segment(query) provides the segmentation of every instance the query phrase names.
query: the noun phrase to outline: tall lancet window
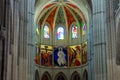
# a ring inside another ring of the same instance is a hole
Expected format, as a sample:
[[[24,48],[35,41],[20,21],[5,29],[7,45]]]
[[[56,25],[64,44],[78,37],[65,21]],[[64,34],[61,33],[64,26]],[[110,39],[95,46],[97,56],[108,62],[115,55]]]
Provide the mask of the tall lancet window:
[[[57,39],[59,40],[63,40],[64,38],[64,28],[62,27],[58,27],[57,32]]]
[[[82,26],[82,35],[84,36],[86,33],[87,27],[83,21]]]
[[[44,25],[44,38],[49,39],[50,37],[50,31],[48,25]]]
[[[73,25],[72,28],[72,38],[78,38],[78,35],[77,26]]]

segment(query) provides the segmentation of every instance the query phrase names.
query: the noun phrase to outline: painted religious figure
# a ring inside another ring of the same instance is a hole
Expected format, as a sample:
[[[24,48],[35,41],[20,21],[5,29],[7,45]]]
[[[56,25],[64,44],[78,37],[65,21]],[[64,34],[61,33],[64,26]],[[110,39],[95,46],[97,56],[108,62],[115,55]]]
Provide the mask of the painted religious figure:
[[[49,37],[50,39],[50,31],[48,26],[46,24],[44,27],[44,38],[48,39]]]
[[[67,64],[66,63],[66,61],[65,56],[66,56],[63,51],[62,48],[59,48],[58,55],[57,53],[58,57],[58,60],[57,61],[60,66],[63,65]]]
[[[88,53],[87,42],[86,42],[82,44],[82,64],[88,63],[87,62],[87,61],[88,57],[87,59],[88,55],[87,57]]]
[[[69,65],[70,67],[75,66],[80,66],[81,64],[81,52],[80,45],[76,46],[70,46],[68,50],[69,52]]]
[[[50,46],[42,45],[41,48],[42,49],[41,52],[41,65],[44,66],[48,66],[48,67],[52,66],[52,47]]]
[[[57,47],[55,48],[54,49],[54,64],[55,66],[64,67],[62,66],[67,66],[68,62],[67,49],[68,48],[61,47]]]
[[[77,38],[77,26],[73,26],[72,29],[72,38]]]
[[[36,52],[35,63],[39,65],[40,65],[40,47],[38,46],[36,46]]]
[[[59,27],[57,30],[57,39],[59,40],[63,40],[64,38],[64,28],[63,27]]]

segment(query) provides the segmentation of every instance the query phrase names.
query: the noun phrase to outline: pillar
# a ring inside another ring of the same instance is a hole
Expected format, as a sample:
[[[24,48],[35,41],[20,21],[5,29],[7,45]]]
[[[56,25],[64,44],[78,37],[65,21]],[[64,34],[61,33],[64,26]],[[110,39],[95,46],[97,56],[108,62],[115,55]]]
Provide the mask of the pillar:
[[[5,8],[6,10],[5,0],[0,0],[0,13],[1,11],[0,16],[0,80],[2,80],[6,77],[4,77],[5,75],[5,71],[6,65],[5,67],[6,64],[5,54],[6,55],[5,49],[5,45],[6,41],[4,40],[6,40],[6,36],[5,33],[7,30],[5,24],[5,16],[4,18],[5,14]],[[4,64],[5,64],[5,65],[4,66]]]
[[[106,33],[107,37],[106,35],[107,39],[107,71],[108,75],[107,73],[108,79],[109,80],[118,80],[116,79],[115,78],[114,73],[115,67],[115,63],[117,62],[114,62],[115,60],[114,61],[115,57],[116,50],[115,45],[115,36],[116,38],[115,33],[115,19],[114,12],[115,8],[117,8],[116,2],[117,4],[118,2],[118,0],[114,1],[115,0],[106,0],[106,15],[107,13],[106,18],[107,30],[106,28],[107,34]]]
[[[89,30],[88,44],[89,48],[88,49],[88,60],[89,64],[88,71],[89,72],[88,79],[90,80],[94,80],[94,54],[93,41],[94,40],[93,37],[93,25],[92,18],[90,24],[91,24]]]
[[[106,0],[92,0],[93,4],[93,34],[94,44],[93,42],[94,50],[94,71],[95,75],[93,76],[95,76],[95,80],[107,80],[107,70],[106,55]]]
[[[27,59],[28,61],[27,54],[27,40],[28,36],[27,38],[28,33],[27,35],[28,20],[28,0],[20,0],[19,3],[19,27],[20,25],[19,30],[19,43],[18,47],[19,45],[18,52],[18,67],[19,65],[18,71],[19,69],[18,73],[19,77],[18,75],[18,80],[27,80],[27,68],[28,70],[27,66],[28,64]]]
[[[29,15],[27,15],[28,19],[27,32],[27,77],[28,75],[27,80],[34,80],[35,74],[35,53],[36,55],[35,51],[36,53],[35,49],[36,37],[36,26],[34,24],[34,14],[35,0],[28,0],[28,10],[27,14]]]

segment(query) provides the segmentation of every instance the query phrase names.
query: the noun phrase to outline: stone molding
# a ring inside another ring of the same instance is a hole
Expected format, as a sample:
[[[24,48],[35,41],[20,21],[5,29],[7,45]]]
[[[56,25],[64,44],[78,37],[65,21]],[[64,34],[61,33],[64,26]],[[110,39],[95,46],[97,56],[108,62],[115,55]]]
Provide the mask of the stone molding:
[[[5,28],[4,28],[0,25],[1,26],[0,35],[0,39],[4,39],[6,35],[6,33]]]

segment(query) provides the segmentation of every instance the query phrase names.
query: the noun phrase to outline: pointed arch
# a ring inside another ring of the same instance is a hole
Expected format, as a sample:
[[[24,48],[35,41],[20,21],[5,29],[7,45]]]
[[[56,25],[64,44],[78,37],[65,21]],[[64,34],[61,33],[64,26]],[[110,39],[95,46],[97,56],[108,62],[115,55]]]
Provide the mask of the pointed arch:
[[[73,22],[72,26],[71,24],[71,29],[72,37],[73,39],[78,38],[78,25],[77,27],[76,22]]]
[[[83,79],[81,80],[88,80],[88,72],[85,68],[83,75]]]
[[[84,22],[82,22],[82,36],[86,35],[87,29],[86,23]]]
[[[50,29],[48,25],[48,24],[45,23],[44,26],[44,30],[43,28],[44,32],[44,38],[49,39],[50,37]]]
[[[66,76],[63,72],[59,72],[55,77],[55,79],[53,80],[68,80]]]
[[[116,48],[117,46],[116,51],[116,64],[119,65],[120,65],[120,17],[118,23],[117,28],[118,26],[117,31],[116,44]]]
[[[63,40],[64,38],[64,28],[61,26],[57,28],[57,39],[59,40]]]
[[[49,71],[48,73],[47,71],[43,73],[41,80],[52,80],[52,78],[50,74],[49,75]]]
[[[35,72],[35,80],[40,80],[39,75],[39,73],[37,69]]]
[[[81,78],[78,72],[76,71],[74,72],[73,72],[71,76],[71,80],[81,80]]]

